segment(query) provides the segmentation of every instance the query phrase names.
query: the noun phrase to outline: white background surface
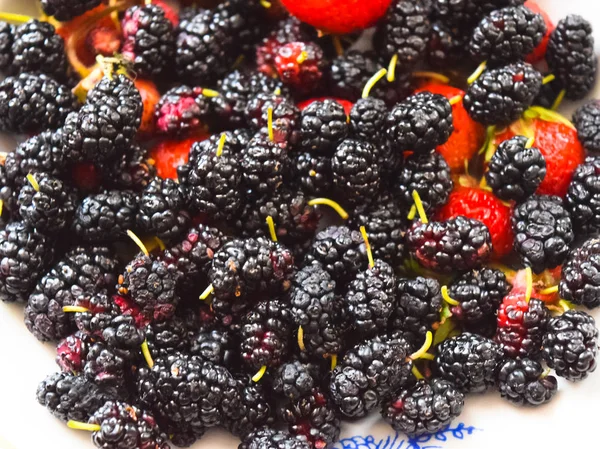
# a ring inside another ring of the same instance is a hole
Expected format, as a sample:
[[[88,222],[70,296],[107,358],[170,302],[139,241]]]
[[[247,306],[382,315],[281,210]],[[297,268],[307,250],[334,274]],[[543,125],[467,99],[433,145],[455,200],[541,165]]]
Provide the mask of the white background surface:
[[[446,442],[432,441],[422,446],[466,449],[527,448],[578,448],[599,447],[598,431],[600,427],[600,369],[581,384],[572,384],[560,379],[558,394],[550,404],[536,409],[518,408],[499,398],[496,393],[468,397],[464,412],[458,421],[479,429],[462,440],[450,438]],[[35,399],[36,386],[46,375],[57,370],[54,360],[54,345],[40,344],[23,326],[22,306],[0,303],[0,449],[55,449],[92,448],[88,433],[71,431],[61,422],[52,417]],[[594,24],[597,53],[600,48],[600,2],[593,0],[538,0],[555,22],[568,13],[580,13]],[[368,420],[343,426],[342,437],[374,435],[376,441],[394,434],[391,428],[382,422],[377,422],[377,415]],[[213,429],[193,449],[233,449],[237,447],[237,439]],[[33,2],[24,0],[0,0],[0,10],[14,12],[30,12]],[[406,449],[396,443],[379,449]],[[600,312],[595,312],[595,318],[600,321]],[[3,146],[10,145],[2,138]],[[600,92],[597,87],[595,97]]]

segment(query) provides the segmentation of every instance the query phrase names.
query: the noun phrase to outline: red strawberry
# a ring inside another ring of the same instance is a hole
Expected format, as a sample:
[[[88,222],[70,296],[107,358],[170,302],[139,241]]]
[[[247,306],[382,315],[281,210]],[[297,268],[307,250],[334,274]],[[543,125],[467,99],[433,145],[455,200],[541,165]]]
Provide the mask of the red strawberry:
[[[157,143],[150,152],[150,158],[154,161],[154,165],[158,176],[164,179],[168,178],[173,179],[177,179],[177,167],[187,163],[190,149],[193,143],[206,139],[208,136],[207,135],[196,136],[181,140],[163,140]]]
[[[464,170],[465,162],[471,159],[483,145],[485,138],[485,128],[480,124],[474,121],[465,110],[462,100],[452,106],[454,130],[447,142],[436,149],[446,160],[453,173],[462,173]],[[465,92],[460,89],[447,85],[435,83],[429,83],[420,87],[416,92],[428,91],[433,93],[442,95],[449,99],[459,96],[464,96]]]
[[[548,15],[535,1],[529,0],[524,3],[524,7],[525,6],[534,12],[541,14],[546,24],[547,30],[545,35],[543,39],[539,45],[534,49],[534,51],[527,56],[526,61],[530,63],[535,63],[540,61],[545,58],[546,51],[549,39],[551,34],[555,28],[555,26]]]
[[[283,4],[292,15],[320,30],[335,34],[345,34],[373,26],[386,12],[392,0],[282,0]]]
[[[579,140],[575,129],[563,123],[536,118],[532,120],[516,122],[500,134],[496,136],[495,143],[498,144],[516,135],[524,135],[523,130],[533,136],[535,140],[534,146],[540,149],[546,161],[547,174],[536,192],[540,194],[565,196],[573,174],[578,165],[583,164],[585,157],[585,151]]]
[[[512,208],[502,202],[489,191],[477,188],[469,187],[463,187],[459,185],[450,195],[447,203],[437,212],[437,220],[446,220],[460,215],[481,221],[487,226],[491,234],[493,251],[492,256],[496,259],[502,258],[511,252],[514,238],[511,225]]]
[[[332,97],[317,97],[311,98],[303,101],[297,104],[298,108],[302,111],[315,101],[323,101],[327,99],[333,100],[337,102],[342,105],[345,111],[346,115],[349,115],[354,104],[350,101],[338,98]]]

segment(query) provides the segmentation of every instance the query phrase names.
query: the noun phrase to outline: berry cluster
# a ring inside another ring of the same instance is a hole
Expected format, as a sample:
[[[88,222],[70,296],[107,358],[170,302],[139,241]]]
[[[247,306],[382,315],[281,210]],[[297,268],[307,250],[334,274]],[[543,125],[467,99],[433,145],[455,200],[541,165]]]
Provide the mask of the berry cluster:
[[[29,136],[0,159],[0,300],[24,304],[25,325],[38,340],[55,342],[58,371],[38,385],[37,401],[72,428],[91,431],[94,444],[103,449],[188,447],[216,426],[240,438],[240,449],[327,449],[338,441],[342,419],[361,418],[376,410],[394,429],[414,438],[442,430],[462,412],[466,395],[492,390],[513,403],[536,406],[550,401],[558,389],[555,374],[570,381],[581,381],[597,368],[598,333],[592,316],[576,307],[599,308],[600,304],[600,158],[600,101],[585,103],[570,121],[555,111],[563,99],[583,99],[594,86],[597,65],[589,22],[571,15],[553,25],[537,4],[522,1],[372,0],[344,10],[345,1],[286,0],[281,3],[256,0],[225,0],[207,8],[162,1],[120,2],[41,0],[42,10],[62,23],[3,15],[22,24],[0,23],[0,68],[7,76],[0,84],[0,130]],[[355,31],[374,27],[372,49],[357,51]]]

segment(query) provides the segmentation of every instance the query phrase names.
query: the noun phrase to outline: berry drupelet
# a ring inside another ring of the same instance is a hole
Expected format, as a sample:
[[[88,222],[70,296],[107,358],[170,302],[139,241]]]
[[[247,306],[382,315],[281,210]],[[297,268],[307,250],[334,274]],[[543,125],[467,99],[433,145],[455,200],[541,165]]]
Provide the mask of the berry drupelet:
[[[0,230],[0,257],[2,268],[0,272],[0,300],[7,302],[26,302],[35,285],[54,258],[54,246],[48,238],[23,222],[16,221],[8,224]]]
[[[201,153],[187,163],[178,168],[178,179],[192,211],[210,216],[217,220],[231,220],[236,216],[243,204],[241,185],[242,179],[242,169],[239,156],[223,149],[222,155],[217,148]],[[192,151],[197,151],[193,146]]]
[[[63,306],[74,305],[78,296],[83,293],[114,285],[116,281],[115,274],[118,264],[113,258],[113,251],[106,247],[88,247],[78,246],[73,248],[47,273],[40,280],[28,300],[28,304],[25,310],[25,324],[35,337],[42,341],[57,340],[70,334],[74,326],[72,314],[63,311]]]
[[[497,312],[497,328],[495,339],[501,346],[506,356],[510,358],[539,358],[543,336],[547,325],[550,314],[543,301],[533,298],[528,301],[523,292],[511,292],[504,299]]]
[[[82,15],[86,12],[93,9],[101,3],[101,0],[78,0],[74,1],[66,0],[41,0],[41,8],[46,15],[54,17],[57,20],[62,22],[70,20],[78,16]]]
[[[470,55],[477,61],[486,60],[493,64],[500,64],[521,61],[539,45],[546,33],[547,28],[543,16],[524,6],[516,6],[494,10],[480,22],[473,32],[469,46]]]
[[[313,447],[304,436],[293,436],[287,432],[279,431],[266,427],[260,427],[247,436],[237,449],[311,449]]]
[[[162,321],[171,317],[174,313],[180,298],[176,289],[177,283],[181,276],[176,266],[163,259],[145,255],[140,253],[127,265],[123,274],[118,281],[118,292],[124,295],[128,295],[135,304],[139,307],[142,314],[147,321]]]
[[[396,303],[390,323],[390,327],[392,331],[401,331],[408,340],[415,346],[420,346],[424,342],[427,331],[431,330],[433,324],[440,319],[440,312],[442,305],[442,298],[439,281],[431,278],[418,277],[414,279],[399,279],[396,291]]]
[[[456,418],[461,414],[464,404],[464,394],[458,390],[453,383],[442,379],[433,378],[429,381],[421,380],[415,385],[393,396],[391,400],[383,405],[382,416],[396,431],[401,432],[412,438],[424,435],[432,435],[444,429]]]
[[[465,324],[474,324],[493,317],[495,320],[495,314],[503,299],[509,293],[510,285],[502,271],[492,268],[485,267],[478,270],[474,270],[464,274],[458,278],[448,286],[448,294],[450,298],[458,302],[459,304],[451,307],[452,315]]]
[[[401,169],[396,178],[393,179],[395,191],[404,204],[409,204],[413,203],[413,199],[412,195],[413,191],[417,191],[426,211],[439,207],[445,204],[453,187],[449,166],[443,156],[437,152],[419,155],[411,155],[405,158],[404,162]]]
[[[324,448],[329,447],[339,440],[340,428],[340,417],[332,402],[325,393],[318,389],[311,393],[297,400],[289,402],[279,413],[284,423],[288,424],[290,433],[294,435],[303,436],[307,438],[313,448]]]
[[[133,353],[129,351],[122,351],[115,348],[111,348],[104,342],[99,340],[89,346],[84,366],[83,375],[88,379],[103,388],[113,388],[119,391],[124,391],[126,387],[126,382],[129,378]]]
[[[62,340],[57,343],[56,350],[56,354],[55,361],[63,373],[81,373],[84,368],[84,364],[87,357],[89,346],[92,342],[92,338],[87,334],[78,331]]]
[[[509,401],[519,405],[525,405],[538,406],[550,401],[557,391],[557,379],[553,376],[545,376],[543,367],[538,361],[530,359],[525,358],[514,360],[507,360],[499,366],[498,377],[498,386],[501,396]]]
[[[86,242],[116,241],[126,237],[126,231],[135,228],[135,220],[139,199],[138,195],[132,191],[122,190],[106,190],[102,192],[85,197],[76,209],[71,228],[77,237]]]
[[[306,256],[305,264],[320,264],[331,276],[334,281],[338,282],[342,282],[350,280],[361,270],[365,269],[367,265],[367,256],[364,241],[359,231],[355,230],[351,230],[345,226],[329,226],[317,234]]]
[[[401,199],[394,194],[388,192],[382,193],[368,204],[356,208],[349,221],[349,226],[354,229],[358,229],[362,226],[366,228],[374,258],[379,259],[395,267],[403,262],[406,254],[405,241],[405,235],[407,228],[407,214]]]
[[[185,319],[176,315],[162,322],[153,322],[146,326],[143,330],[150,354],[154,357],[166,357],[177,352],[183,352],[190,351],[190,334],[196,329],[191,329]]]
[[[103,187],[110,189],[141,191],[153,180],[156,173],[156,169],[147,158],[148,157],[146,149],[134,144],[129,150],[122,154],[115,160],[101,166],[100,175]]]
[[[137,407],[118,401],[108,401],[89,418],[89,424],[96,424],[101,428],[92,433],[92,440],[98,448],[111,449],[120,449],[126,447],[139,449],[144,448],[169,449],[168,439],[158,426],[154,417]]]
[[[135,71],[142,76],[158,76],[164,71],[171,60],[175,46],[175,38],[171,21],[167,18],[165,12],[161,6],[150,4],[142,6],[134,6],[126,10],[122,22],[123,42],[121,52],[124,58],[132,63]]]
[[[572,223],[568,212],[563,205],[563,201],[560,197],[550,196],[534,195],[515,208],[512,219],[512,225],[515,236],[514,248],[526,266],[530,266],[535,273],[540,273],[546,269],[553,268],[563,263],[568,254],[569,248],[574,239]]]
[[[224,330],[214,329],[210,331],[198,332],[191,340],[190,353],[217,365],[223,366],[231,370],[238,368],[238,354],[239,342],[236,334],[229,330]]]
[[[331,164],[334,185],[338,192],[348,201],[352,203],[361,203],[377,194],[381,183],[381,170],[380,161],[377,154],[379,150],[369,142],[352,139],[346,139],[339,144],[334,153]]]
[[[372,267],[358,273],[354,280],[348,285],[344,300],[344,305],[348,314],[348,319],[352,322],[353,326],[362,336],[370,337],[386,332],[388,322],[394,310],[398,310],[396,303],[395,286],[396,280],[392,266],[385,262],[377,259]]]
[[[491,237],[488,228],[478,220],[458,216],[443,222],[433,222],[425,224],[419,221],[415,222],[406,234],[407,244],[411,253],[423,267],[445,273],[468,270],[479,267],[490,255],[492,250]]]
[[[589,151],[597,152],[600,151],[600,102],[596,100],[592,100],[580,107],[573,115],[573,123],[577,130],[578,137],[583,146]]]
[[[29,182],[21,188],[18,199],[20,205],[19,212],[24,222],[44,234],[55,234],[63,230],[70,223],[76,207],[77,195],[73,190],[60,180],[43,173],[38,173],[29,177]]]
[[[162,179],[155,177],[145,188],[140,195],[139,207],[136,217],[136,222],[139,229],[144,232],[152,234],[162,239],[169,240],[177,237],[183,233],[188,226],[191,218],[185,209],[186,205],[184,197],[180,187],[176,182],[171,179]]]
[[[417,154],[425,154],[433,151],[435,147],[446,142],[453,131],[453,124],[452,107],[447,99],[440,95],[427,92],[421,92],[408,98],[394,107],[386,118],[385,127],[385,132],[388,140],[397,152],[412,151]]]
[[[291,42],[280,47],[275,55],[274,62],[277,73],[284,84],[289,86],[301,94],[309,94],[318,88],[322,81],[323,73],[327,67],[327,63],[322,49],[316,42]]]
[[[488,169],[485,175],[487,183],[492,189],[497,197],[506,201],[522,201],[536,191],[546,174],[546,162],[541,152],[538,148],[528,146],[528,138],[521,136],[517,136],[501,143],[497,149],[488,165]]]
[[[319,154],[331,154],[339,143],[348,135],[348,128],[347,117],[342,105],[334,100],[327,99],[322,101],[315,101],[303,110],[300,117],[299,146],[302,150]]]
[[[487,14],[494,10],[507,6],[522,5],[525,0],[434,0],[434,10],[437,16],[443,21],[453,26],[474,26]]]
[[[290,167],[291,177],[294,183],[297,184],[306,195],[325,196],[331,191],[333,184],[331,180],[332,175],[331,170],[331,158],[325,155],[320,155],[307,152],[295,152],[291,154]]]
[[[549,67],[551,71],[566,91],[566,97],[571,100],[583,99],[594,87],[597,70],[597,59],[594,49],[594,41],[591,24],[581,16],[569,15],[567,17],[559,21],[549,40],[546,55]]]
[[[431,26],[431,34],[428,43],[427,53],[426,57],[427,63],[435,69],[442,69],[446,70],[448,67],[457,66],[467,58],[468,54],[468,44],[471,37],[470,33],[471,28],[466,30],[453,27],[449,27],[442,21],[434,21]]]
[[[550,368],[554,369],[557,375],[571,381],[583,380],[587,375],[595,370],[597,363],[596,359],[598,350],[598,332],[593,317],[582,311],[569,310],[560,316],[551,318],[548,322],[547,329],[543,339],[543,358]]]
[[[600,230],[600,158],[594,156],[590,156],[585,159],[584,163],[578,166],[573,174],[565,199],[565,203],[570,215],[575,230],[583,234],[590,234]]]
[[[279,367],[273,376],[273,390],[279,395],[294,402],[310,394],[315,388],[319,387],[322,380],[320,370],[318,366],[310,363],[304,363],[298,360],[285,363]]]
[[[583,243],[580,247],[572,251],[562,268],[559,289],[560,297],[575,304],[584,306],[590,309],[592,309],[600,306],[600,285],[598,281],[599,277],[600,262],[599,258],[600,250],[600,240],[593,238]]]
[[[427,0],[414,0],[408,1],[394,0],[379,25],[375,37],[375,44],[381,59],[387,62],[396,55],[399,63],[402,67],[409,68],[413,67],[425,56],[427,45],[431,31],[431,24],[429,18],[431,11],[431,2]]]
[[[31,19],[27,23],[14,28],[10,52],[12,60],[9,69],[10,74],[29,73],[42,73],[60,81],[66,80],[67,74],[67,60],[63,38],[57,34],[55,28],[52,24],[35,19]]]
[[[350,131],[352,136],[362,140],[371,141],[382,140],[385,122],[385,118],[389,111],[384,101],[373,97],[369,97],[364,99],[360,99],[355,103],[350,112]]]
[[[262,383],[258,383],[253,381],[250,376],[244,375],[238,375],[236,378],[241,398],[241,407],[239,415],[226,421],[224,426],[229,432],[243,440],[250,434],[262,426],[274,424],[274,406],[267,392],[266,386]]]
[[[87,311],[78,312],[74,313],[74,321],[81,334],[85,335],[90,340],[101,337],[104,330],[110,326],[112,320],[121,314],[121,310],[116,301],[114,301],[112,295],[109,295],[107,289],[103,289],[94,293],[85,292],[76,298],[75,306],[83,307]]]
[[[476,121],[488,126],[494,125],[500,127],[506,126],[518,119],[528,107],[532,105],[542,86],[542,75],[528,63],[516,63],[499,68],[486,71],[470,85],[463,99],[463,103],[470,116]]]
[[[4,72],[8,69],[12,60],[12,52],[11,48],[14,38],[14,25],[10,24],[6,22],[2,21],[0,24],[0,71]]]
[[[77,109],[78,101],[69,88],[58,83],[48,76],[41,74],[22,73],[13,77],[7,77],[0,84],[0,130],[23,134],[32,134],[41,132],[47,129],[55,129],[61,126],[65,121],[67,114]]]
[[[408,384],[411,374],[412,363],[405,361],[408,355],[408,349],[405,344],[381,337],[377,337],[359,344],[348,351],[340,363],[333,371],[330,382],[330,391],[332,399],[343,415],[349,418],[358,418],[366,416],[369,412],[378,407],[382,401],[390,399],[394,392]]]
[[[100,163],[105,162],[115,157],[129,148],[141,123],[142,105],[141,96],[132,81],[124,75],[114,74],[112,78],[104,77],[88,94],[87,101],[79,111],[70,113],[67,117],[63,129],[63,144],[68,155],[73,161],[86,160]]]
[[[269,114],[272,113],[272,131],[274,136],[273,141],[280,143],[288,141],[294,142],[298,139],[296,130],[300,117],[300,111],[291,98],[273,93],[260,93],[250,98],[246,106],[245,115],[248,125],[257,130],[269,127]]]
[[[191,87],[184,85],[180,85],[172,88],[166,91],[161,97],[155,109],[156,128],[159,133],[179,136],[202,129],[210,114],[211,110],[209,98],[203,95],[204,89],[199,87]]]
[[[491,340],[481,336],[467,332],[457,337],[452,337],[442,342],[438,347],[438,351],[435,360],[435,368],[437,373],[441,378],[454,383],[459,390],[466,393],[481,393],[496,383],[496,372],[503,358],[502,350],[498,344]]]
[[[97,411],[107,401],[116,399],[114,391],[101,389],[84,377],[60,372],[47,376],[38,386],[36,394],[38,403],[48,409],[52,415],[63,421],[72,420],[82,422],[87,422],[91,415]]]

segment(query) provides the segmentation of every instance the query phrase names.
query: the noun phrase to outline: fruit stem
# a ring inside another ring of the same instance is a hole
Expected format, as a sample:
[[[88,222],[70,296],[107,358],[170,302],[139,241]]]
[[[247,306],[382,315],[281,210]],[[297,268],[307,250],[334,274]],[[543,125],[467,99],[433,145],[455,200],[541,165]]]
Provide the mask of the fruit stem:
[[[33,19],[33,17],[25,15],[5,12],[0,12],[0,20],[8,22],[16,23],[17,24],[23,24],[28,22],[28,21]]]
[[[540,378],[541,379],[545,379],[551,372],[551,370],[548,366],[541,375]]]
[[[337,354],[332,354],[331,357],[331,363],[330,368],[332,372],[336,367],[337,365]]]
[[[413,375],[417,380],[421,380],[425,378],[415,365],[413,364],[411,371]]]
[[[433,341],[433,335],[431,331],[427,331],[425,341],[421,348],[409,356],[409,359],[414,361],[415,360],[422,358],[422,357],[429,349],[430,348]]]
[[[33,174],[29,173],[26,177],[29,182],[33,188],[36,192],[39,192],[40,188],[38,183]]]
[[[375,265],[373,257],[372,250],[368,237],[365,226],[360,226],[360,231],[365,243],[366,251],[367,252],[369,268],[373,269]]]
[[[219,92],[217,91],[216,90],[203,88],[201,94],[206,97],[212,98],[217,97],[219,96]]]
[[[270,215],[266,217],[266,222],[268,226],[271,239],[273,242],[277,242],[277,235],[275,227],[273,218]]]
[[[141,350],[144,358],[149,368],[153,369],[154,363],[148,345],[147,338],[141,345]]]
[[[441,294],[444,301],[450,305],[454,306],[458,306],[461,304],[456,300],[451,298],[448,293],[448,289],[446,285],[441,286]]]
[[[277,87],[274,92],[274,93],[276,96],[280,96],[282,92],[281,93],[281,88],[279,87]]]
[[[299,326],[297,336],[297,340],[299,348],[302,352],[305,352],[306,350],[304,343],[304,336],[303,327],[301,326]]]
[[[0,200],[0,216],[2,215],[3,209],[3,200]]]
[[[419,194],[416,190],[413,190],[412,195],[418,214],[420,219],[423,224],[428,224],[428,219],[424,209],[424,207]]]
[[[448,84],[450,83],[450,79],[446,76],[436,72],[426,71],[414,71],[416,72],[412,72],[412,77],[416,78],[431,79],[439,82],[443,84]]]
[[[527,303],[530,301],[533,289],[533,276],[531,267],[526,267],[525,271],[526,277],[526,286],[525,299]]]
[[[270,7],[272,6],[271,2],[270,2],[266,0],[260,0],[260,5],[266,9],[272,8]]]
[[[394,82],[396,78],[396,68],[398,60],[398,55],[397,53],[392,56],[392,57],[388,66],[387,79],[388,82]]]
[[[69,306],[63,306],[62,310],[66,313],[85,313],[90,311],[86,308],[81,306],[76,306],[73,305]]]
[[[551,295],[557,293],[559,289],[559,286],[557,285],[550,287],[544,289],[539,292],[542,295]]]
[[[133,241],[141,250],[144,254],[145,256],[149,257],[149,251],[139,237],[132,231],[128,229],[126,232],[127,234]]]
[[[419,358],[422,360],[434,360],[435,358],[434,354],[426,353]]]
[[[206,300],[214,291],[214,287],[211,283],[201,294],[199,297],[200,300]]]
[[[409,213],[407,216],[408,220],[413,220],[415,217],[417,212],[416,207],[414,204],[411,207],[410,211],[409,209]]]
[[[560,91],[560,92],[552,105],[551,110],[556,111],[557,111],[560,106],[562,103],[566,95],[566,89],[564,89]]]
[[[252,381],[256,383],[257,383],[261,380],[265,373],[267,369],[267,365],[263,365],[257,373],[252,377]]]
[[[267,111],[268,123],[268,133],[269,139],[272,143],[274,140],[273,119],[273,107],[269,106]]]
[[[370,92],[377,82],[383,78],[387,73],[387,70],[384,68],[382,68],[372,76],[367,82],[363,90],[362,94],[362,98],[365,99],[369,97],[370,93]]]
[[[97,424],[92,424],[71,420],[70,419],[67,423],[67,427],[71,428],[71,429],[88,431],[92,432],[96,432],[100,430],[101,426]]]
[[[545,85],[555,80],[556,78],[554,74],[550,74],[543,78],[542,83],[544,85]]]
[[[163,251],[166,249],[166,245],[165,244],[159,237],[155,236],[153,236],[153,239],[157,244],[161,251]]]
[[[342,219],[346,220],[349,216],[347,212],[343,209],[341,205],[334,201],[330,199],[326,198],[316,198],[309,201],[308,204],[309,206],[322,205],[326,205],[332,208],[339,214]]]
[[[306,51],[302,51],[298,57],[297,56],[296,60],[298,64],[303,64],[308,58],[308,54]]]
[[[224,133],[222,133],[220,138],[219,140],[216,156],[219,157],[221,156],[227,139],[227,135]]]
[[[473,74],[469,76],[467,80],[468,84],[472,84],[482,75],[485,70],[487,66],[487,61],[483,61],[478,67]]]
[[[457,95],[453,97],[449,100],[449,103],[453,106],[457,104],[462,101],[463,97],[462,95]]]
[[[535,141],[535,139],[536,138],[532,137],[528,139],[525,145],[525,148],[529,149],[530,147],[531,149]]]
[[[568,301],[562,299],[558,301],[558,305],[562,308],[564,312],[571,310],[574,308],[573,304]]]
[[[336,51],[337,56],[342,56],[344,53],[344,49],[340,39],[338,35],[332,35],[332,42]]]

